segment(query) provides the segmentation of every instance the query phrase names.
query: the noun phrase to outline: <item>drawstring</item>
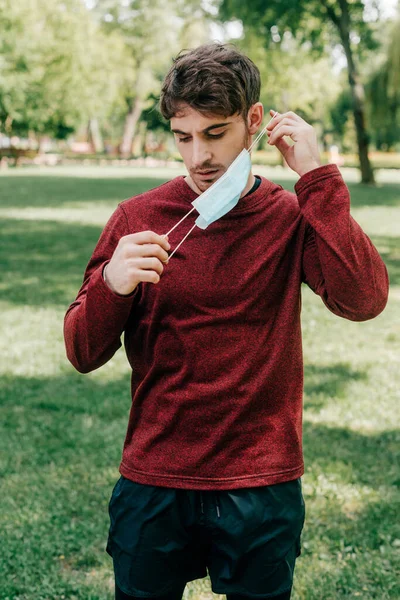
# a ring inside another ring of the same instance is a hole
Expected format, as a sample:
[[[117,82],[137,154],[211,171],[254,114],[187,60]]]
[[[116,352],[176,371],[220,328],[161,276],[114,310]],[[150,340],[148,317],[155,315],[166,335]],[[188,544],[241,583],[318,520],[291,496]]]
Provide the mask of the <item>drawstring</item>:
[[[220,518],[220,507],[218,495],[218,493],[216,490],[215,494],[216,494],[215,498],[215,502],[216,510],[218,518]],[[204,505],[202,492],[200,490],[200,495],[201,511],[203,515],[204,513]]]
[[[218,496],[218,492],[216,492],[216,509],[218,518],[220,518],[219,500]]]
[[[196,222],[191,229],[189,231],[179,243],[175,248],[173,251],[169,256],[166,262],[167,263],[174,254],[179,248],[196,226]],[[168,235],[169,231],[167,234],[164,235]]]
[[[196,222],[189,231],[179,243],[168,257],[166,261],[161,261],[166,264],[167,264],[173,255],[179,248],[196,226]],[[166,237],[167,236],[188,216],[195,210],[194,206],[181,220],[177,223],[165,234],[164,233],[162,237]]]

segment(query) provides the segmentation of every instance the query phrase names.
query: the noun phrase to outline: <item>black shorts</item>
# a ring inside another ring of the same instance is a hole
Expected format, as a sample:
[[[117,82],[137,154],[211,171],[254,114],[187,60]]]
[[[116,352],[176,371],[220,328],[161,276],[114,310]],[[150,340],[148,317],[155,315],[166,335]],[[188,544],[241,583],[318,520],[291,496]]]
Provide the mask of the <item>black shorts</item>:
[[[139,484],[121,476],[114,487],[109,504],[110,526],[106,551],[112,556],[116,583],[125,594],[143,597],[160,596],[185,585],[189,581],[210,576],[212,591],[217,594],[240,594],[252,597],[273,597],[291,589],[296,558],[300,555],[300,539],[305,517],[305,507],[300,478],[290,481],[266,486],[214,491],[189,490]]]

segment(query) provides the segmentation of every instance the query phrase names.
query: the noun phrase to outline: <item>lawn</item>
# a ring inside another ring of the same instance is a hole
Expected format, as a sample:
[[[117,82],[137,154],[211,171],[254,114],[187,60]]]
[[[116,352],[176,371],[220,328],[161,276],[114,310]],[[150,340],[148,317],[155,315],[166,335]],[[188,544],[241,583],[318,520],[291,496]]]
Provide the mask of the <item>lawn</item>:
[[[159,184],[180,171],[77,167],[42,170],[18,169],[0,173],[1,263],[0,298],[1,320],[0,353],[0,488],[0,600],[111,600],[113,596],[112,562],[105,550],[109,521],[107,503],[116,480],[130,407],[129,366],[122,348],[102,369],[86,375],[78,374],[66,360],[62,332],[64,314],[80,288],[84,270],[105,222],[120,201]],[[302,539],[302,554],[296,565],[293,600],[335,600],[339,598],[400,599],[399,441],[400,385],[400,181],[397,173],[381,174],[375,190],[358,184],[354,170],[343,171],[351,192],[352,213],[379,250],[390,272],[391,290],[386,310],[373,321],[355,323],[333,316],[318,297],[304,285],[302,317],[305,371],[304,416],[304,451],[306,470],[302,480],[307,513]],[[186,585],[185,600],[225,598],[211,594],[209,578]],[[296,178],[284,170],[256,169],[291,191]]]

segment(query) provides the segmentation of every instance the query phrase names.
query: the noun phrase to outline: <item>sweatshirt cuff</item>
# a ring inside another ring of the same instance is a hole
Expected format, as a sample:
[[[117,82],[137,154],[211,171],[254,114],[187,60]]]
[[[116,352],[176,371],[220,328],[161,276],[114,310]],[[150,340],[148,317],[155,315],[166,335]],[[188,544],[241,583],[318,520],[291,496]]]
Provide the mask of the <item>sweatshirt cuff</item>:
[[[342,176],[338,167],[336,164],[326,164],[311,170],[304,174],[297,182],[294,187],[295,192],[298,197],[300,206],[301,206],[307,201],[307,196],[303,196],[303,192],[317,183],[321,183],[323,180],[339,176],[342,180]]]

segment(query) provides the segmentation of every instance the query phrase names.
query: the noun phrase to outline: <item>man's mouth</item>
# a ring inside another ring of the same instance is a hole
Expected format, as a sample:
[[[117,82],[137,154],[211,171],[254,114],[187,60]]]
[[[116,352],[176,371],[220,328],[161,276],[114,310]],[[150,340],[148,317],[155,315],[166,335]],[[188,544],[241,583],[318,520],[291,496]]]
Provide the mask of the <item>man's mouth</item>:
[[[196,172],[196,176],[198,176],[202,179],[206,179],[205,180],[213,178],[215,175],[216,174],[218,173],[219,169],[212,169],[208,170],[200,171]]]

